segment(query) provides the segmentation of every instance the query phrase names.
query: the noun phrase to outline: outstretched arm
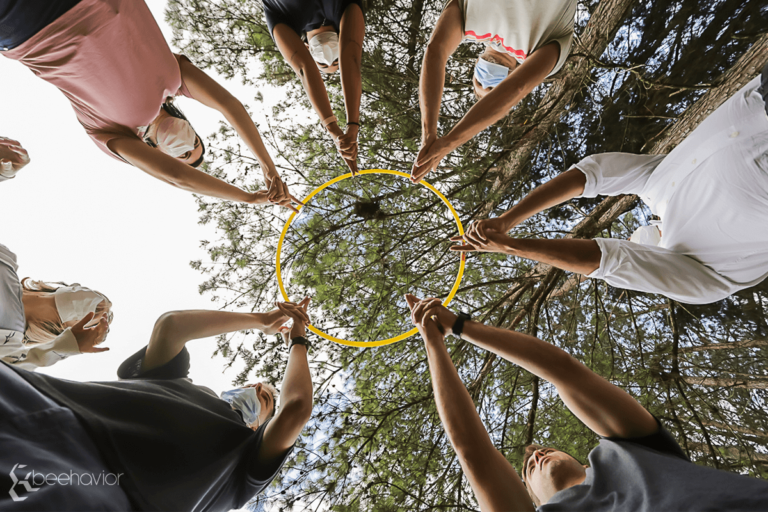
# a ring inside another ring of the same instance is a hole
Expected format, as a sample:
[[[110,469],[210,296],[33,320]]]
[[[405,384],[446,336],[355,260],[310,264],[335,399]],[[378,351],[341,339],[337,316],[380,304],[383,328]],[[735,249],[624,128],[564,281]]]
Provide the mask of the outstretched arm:
[[[268,203],[268,191],[264,190],[254,193],[249,193],[188,165],[154,148],[148,146],[137,138],[124,138],[111,139],[107,144],[109,149],[120,156],[132,165],[142,170],[151,176],[180,189],[199,194],[234,201],[256,204]]]
[[[559,395],[570,411],[598,435],[609,437],[634,438],[649,435],[658,431],[658,424],[651,414],[626,392],[595,373],[560,348],[532,336],[475,322],[469,321],[464,324],[462,338],[524,368],[535,375],[550,382],[556,386]],[[439,299],[427,299],[424,317],[436,320],[446,333],[450,333],[457,317],[443,306]]]
[[[551,265],[567,271],[588,275],[600,267],[602,254],[599,245],[593,240],[567,238],[550,240],[546,239],[516,239],[499,232],[491,230],[486,230],[483,238],[472,227],[462,236],[455,236],[451,240],[457,242],[463,242],[463,244],[450,247],[450,250],[464,252],[496,252],[524,258]]]
[[[273,30],[273,35],[279,50],[301,81],[304,89],[313,107],[322,122],[334,116],[334,115],[326,89],[318,68],[308,49],[295,31],[283,23],[278,23]],[[340,143],[340,138],[345,135],[336,121],[326,125],[327,130],[330,134],[339,149]],[[357,170],[356,163],[346,158],[342,151],[341,155],[354,174]],[[346,59],[350,59],[354,52],[350,52]],[[355,122],[359,119],[347,119]]]
[[[290,195],[287,188],[281,179],[253,121],[240,101],[209,76],[185,58],[180,58],[180,67],[183,80],[191,95],[203,104],[220,112],[237,132],[260,163],[267,188],[273,193],[270,198],[271,202],[298,211],[290,204],[292,199],[299,202]]]
[[[462,40],[462,14],[457,0],[452,0],[445,8],[439,18],[425,51],[419,83],[419,102],[421,115],[422,133],[421,148],[417,158],[417,162],[429,153],[431,147],[437,139],[437,130],[444,86],[447,62],[451,55],[455,52]],[[415,163],[412,172],[412,176],[420,169]]]
[[[272,334],[278,332],[279,327],[288,321],[288,316],[278,309],[265,313],[238,313],[221,311],[197,310],[172,311],[164,314],[156,321],[143,362],[142,370],[147,371],[160,366],[170,361],[179,354],[188,341],[246,329],[258,329],[267,334]]]
[[[257,463],[268,467],[275,460],[281,457],[295,442],[311,416],[313,404],[313,387],[307,357],[307,348],[301,344],[291,347],[280,397],[280,409],[265,429],[263,441],[257,457]],[[294,321],[289,333],[282,334],[287,342],[293,338],[305,336],[309,318],[306,311],[310,298],[306,298],[298,304],[288,303],[278,303],[278,309]]]
[[[520,478],[507,460],[494,446],[481,420],[470,395],[461,380],[444,344],[444,338],[433,319],[425,316],[425,302],[418,303],[413,295],[405,295],[412,312],[412,320],[424,339],[437,409],[449,439],[458,456],[461,466],[474,492],[482,511],[535,510]]]
[[[356,4],[350,4],[345,10],[341,20],[339,38],[340,36],[340,56],[339,60],[342,89],[345,105],[347,122],[360,123],[360,102],[362,90],[361,63],[364,34],[364,19],[361,8]],[[347,125],[347,131],[338,141],[340,151],[345,160],[356,162],[358,149],[357,142],[359,131],[359,124]]]
[[[485,129],[506,116],[510,109],[542,82],[555,66],[559,57],[560,47],[558,43],[554,42],[542,47],[528,57],[523,64],[514,69],[500,84],[478,101],[452,129],[447,135],[435,141],[427,152],[420,153],[412,172],[412,181],[418,182],[429,172],[435,169],[444,157]]]

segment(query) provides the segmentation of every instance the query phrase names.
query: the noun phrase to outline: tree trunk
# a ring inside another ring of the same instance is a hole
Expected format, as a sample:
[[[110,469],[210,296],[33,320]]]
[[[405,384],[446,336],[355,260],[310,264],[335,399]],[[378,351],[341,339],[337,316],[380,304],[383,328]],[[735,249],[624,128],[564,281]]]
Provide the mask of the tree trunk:
[[[681,379],[689,385],[700,385],[714,387],[724,387],[754,389],[768,389],[768,377],[757,377],[749,375],[738,374],[734,377],[709,377],[681,376]]]
[[[745,348],[768,347],[768,340],[744,340],[728,343],[714,343],[697,346],[683,347],[679,349],[680,353],[706,351],[709,350],[731,350]]]

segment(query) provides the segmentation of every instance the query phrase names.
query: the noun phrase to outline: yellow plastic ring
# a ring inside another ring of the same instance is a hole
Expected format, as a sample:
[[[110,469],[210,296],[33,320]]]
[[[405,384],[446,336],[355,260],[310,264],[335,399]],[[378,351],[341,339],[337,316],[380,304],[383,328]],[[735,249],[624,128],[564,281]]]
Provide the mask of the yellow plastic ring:
[[[393,338],[371,342],[343,340],[327,334],[309,324],[309,330],[323,338],[343,345],[361,347],[373,347],[382,346],[404,340],[418,332],[416,328]],[[280,257],[285,235],[297,213],[293,212],[288,219],[280,236],[277,249],[276,266],[279,289],[285,301],[290,301],[285,289],[281,274]],[[423,181],[419,182],[438,196],[449,208],[457,224],[460,236],[464,234],[463,227],[458,214],[448,200],[442,193],[429,183]],[[459,271],[453,287],[448,296],[444,301],[445,305],[449,304],[457,292],[464,272],[466,255],[462,252],[461,257]],[[306,204],[317,194],[325,188],[342,180],[353,177],[351,173],[347,173],[329,181],[312,191],[302,202]],[[362,170],[359,174],[390,174],[410,179],[410,174],[398,171],[378,169]],[[301,210],[302,206],[298,204],[297,208]]]

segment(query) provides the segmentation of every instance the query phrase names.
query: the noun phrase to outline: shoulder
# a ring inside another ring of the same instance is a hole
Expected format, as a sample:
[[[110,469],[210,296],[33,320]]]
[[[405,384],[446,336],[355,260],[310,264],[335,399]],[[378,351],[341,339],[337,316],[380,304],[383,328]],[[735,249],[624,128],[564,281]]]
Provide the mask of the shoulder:
[[[677,457],[689,462],[690,460],[669,431],[664,426],[658,419],[654,416],[659,428],[656,432],[646,436],[633,438],[604,438],[605,440],[617,443],[627,443],[638,446],[641,446],[660,453]]]

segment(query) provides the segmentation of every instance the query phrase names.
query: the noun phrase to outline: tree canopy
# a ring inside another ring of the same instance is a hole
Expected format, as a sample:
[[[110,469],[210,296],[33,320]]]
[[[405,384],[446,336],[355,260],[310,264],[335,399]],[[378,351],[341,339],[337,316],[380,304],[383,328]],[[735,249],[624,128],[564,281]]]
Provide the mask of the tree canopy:
[[[580,0],[574,45],[565,67],[516,106],[509,115],[448,156],[440,169],[426,178],[451,201],[466,227],[472,219],[501,214],[534,188],[590,154],[601,152],[667,153],[716,106],[757,73],[768,56],[765,5],[757,0]],[[484,254],[470,256],[454,305],[484,322],[533,334],[562,348],[634,396],[668,427],[695,463],[768,479],[768,367],[767,282],[710,305],[690,306],[659,296],[628,291],[521,259]],[[349,348],[316,338],[311,361],[316,391],[314,415],[281,476],[262,498],[280,509],[357,510],[477,510],[477,505],[437,416],[422,341],[417,337],[381,348]],[[318,298],[316,312],[330,329],[376,340],[408,328],[403,292],[444,297],[455,279],[458,257],[447,250],[456,225],[436,196],[399,178],[370,175],[331,186],[295,221],[282,252],[294,300],[307,290]],[[258,0],[171,0],[167,14],[175,32],[174,44],[198,65],[255,86],[253,108],[259,108],[259,84],[281,85],[286,96],[261,129],[284,179],[293,188],[308,192],[347,171],[310,107],[300,83],[273,45]],[[418,78],[424,49],[443,3],[435,0],[363,2],[366,22],[359,168],[409,171],[419,146]],[[449,350],[496,447],[519,469],[523,447],[532,442],[557,446],[584,460],[598,439],[565,409],[552,387],[524,370],[458,339],[447,339]],[[222,305],[267,310],[280,298],[275,273],[276,243],[289,212],[198,198],[202,222],[216,224],[222,238],[206,242],[211,262],[192,262],[206,277],[200,289]],[[512,230],[516,237],[626,237],[651,214],[634,196],[604,199],[577,199],[536,216]],[[287,357],[276,339],[252,332],[219,338],[218,353],[247,362],[238,382],[254,376],[279,384]],[[449,60],[438,131],[448,131],[474,103],[470,74],[480,46],[465,44]],[[245,153],[233,130],[225,125],[207,141],[212,157],[205,170],[244,187],[260,188],[255,160]],[[337,117],[345,118],[339,77],[325,79]]]

